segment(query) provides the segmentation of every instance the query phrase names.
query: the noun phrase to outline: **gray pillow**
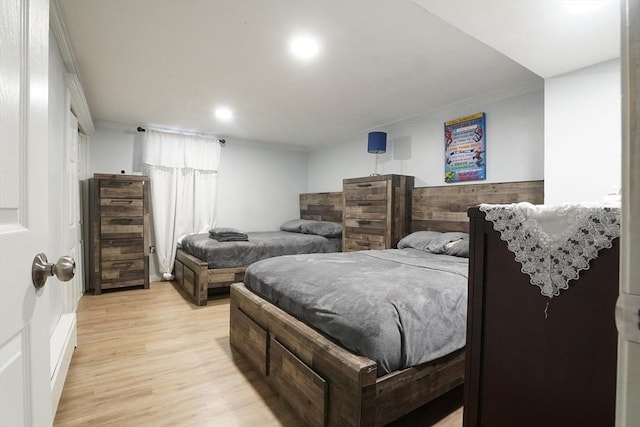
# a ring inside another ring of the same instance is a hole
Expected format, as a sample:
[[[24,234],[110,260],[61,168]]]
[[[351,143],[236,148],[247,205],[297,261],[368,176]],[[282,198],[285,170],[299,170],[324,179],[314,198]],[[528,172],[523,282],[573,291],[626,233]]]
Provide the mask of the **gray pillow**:
[[[302,233],[302,227],[304,224],[316,222],[312,220],[298,219],[293,219],[283,223],[280,227],[280,230],[289,232]]]
[[[308,234],[312,234],[321,236],[326,237],[340,237],[342,234],[342,224],[340,223],[325,221],[316,221],[303,224],[301,228],[302,233]]]
[[[419,231],[410,234],[401,239],[396,246],[400,249],[407,248],[411,248],[420,250],[427,251],[428,246],[437,241],[441,237],[442,233],[433,231]]]
[[[458,232],[419,231],[410,234],[399,241],[397,246],[399,249],[408,248],[412,248],[436,254],[444,254],[456,256],[468,256],[468,243],[469,237],[468,233]]]
[[[456,241],[449,243],[444,246],[444,250],[443,254],[460,257],[464,257],[469,258],[469,239],[461,239]]]

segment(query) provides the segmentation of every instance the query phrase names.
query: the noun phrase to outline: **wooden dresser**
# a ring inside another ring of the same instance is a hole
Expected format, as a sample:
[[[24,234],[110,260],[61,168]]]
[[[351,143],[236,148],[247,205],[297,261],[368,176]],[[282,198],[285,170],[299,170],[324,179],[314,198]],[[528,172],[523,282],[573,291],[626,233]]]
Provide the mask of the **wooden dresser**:
[[[590,269],[579,272],[579,278],[570,282],[569,288],[551,299],[542,295],[538,287],[531,284],[529,276],[521,271],[521,265],[479,208],[471,208],[469,212],[471,233],[464,410],[464,427],[484,427],[507,426],[530,427],[548,426],[613,427],[615,415],[617,345],[617,330],[615,324],[615,311],[619,282],[619,239],[614,239],[612,248],[600,250],[597,258],[590,262]]]
[[[91,273],[91,286],[96,294],[100,294],[104,289],[123,288],[135,286],[149,287],[149,250],[148,177],[136,175],[124,175],[94,174],[89,183],[90,206],[89,210],[90,222],[90,241],[92,245],[90,249],[89,266]]]
[[[410,232],[412,191],[414,186],[414,177],[401,175],[378,175],[368,177],[347,179],[343,180],[344,215],[343,226],[343,251],[352,251],[372,249],[382,249],[395,248],[399,240]]]

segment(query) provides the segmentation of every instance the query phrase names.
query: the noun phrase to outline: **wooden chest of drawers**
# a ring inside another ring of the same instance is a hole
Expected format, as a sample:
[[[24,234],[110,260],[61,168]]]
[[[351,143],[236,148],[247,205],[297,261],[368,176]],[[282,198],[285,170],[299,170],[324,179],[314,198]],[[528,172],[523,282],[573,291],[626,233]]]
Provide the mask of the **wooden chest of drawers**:
[[[97,295],[106,289],[140,286],[149,287],[149,268],[148,243],[149,235],[148,194],[148,180],[147,176],[95,174],[89,181],[90,203],[90,240],[91,244],[89,261],[91,274],[91,286]]]
[[[414,177],[399,175],[380,175],[367,177],[348,179],[343,180],[344,214],[343,251],[395,248],[398,241],[410,232],[412,190],[414,185]]]

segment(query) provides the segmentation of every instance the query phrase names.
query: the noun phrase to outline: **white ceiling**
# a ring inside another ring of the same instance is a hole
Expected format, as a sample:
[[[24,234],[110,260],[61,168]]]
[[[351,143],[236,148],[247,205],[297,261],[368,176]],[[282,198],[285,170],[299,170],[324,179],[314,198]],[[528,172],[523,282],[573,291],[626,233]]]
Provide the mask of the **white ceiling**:
[[[415,0],[413,1],[468,34],[497,50],[542,77],[547,78],[615,58],[620,57],[620,4],[617,0]]]
[[[471,99],[541,85],[542,78],[617,57],[619,32],[617,1],[611,1],[590,19],[571,17],[553,1],[475,1],[343,0],[339,1],[267,0],[226,1],[222,0],[58,0],[93,119],[209,133],[222,137],[231,137],[308,147],[339,143],[365,130],[381,130],[393,123]],[[320,56],[310,63],[300,63],[288,54],[288,38],[301,31],[317,35],[322,45]],[[214,107],[225,104],[233,109],[235,117],[231,123],[221,123],[213,118]]]

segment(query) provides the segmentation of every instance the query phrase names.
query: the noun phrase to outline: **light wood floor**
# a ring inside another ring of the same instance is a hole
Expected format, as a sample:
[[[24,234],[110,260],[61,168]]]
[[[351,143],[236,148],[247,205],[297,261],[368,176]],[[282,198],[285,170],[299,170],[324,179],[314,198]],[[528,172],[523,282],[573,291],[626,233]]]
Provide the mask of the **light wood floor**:
[[[78,309],[78,346],[75,350],[55,420],[54,426],[170,426],[174,427],[191,426],[241,427],[246,426],[300,426],[299,421],[241,357],[232,355],[228,339],[229,300],[227,295],[210,298],[207,307],[196,307],[186,301],[173,284],[165,282],[152,283],[149,290],[137,289],[105,293],[98,296],[87,294],[82,297]],[[458,427],[462,426],[461,388],[395,422],[393,426],[421,426]]]

